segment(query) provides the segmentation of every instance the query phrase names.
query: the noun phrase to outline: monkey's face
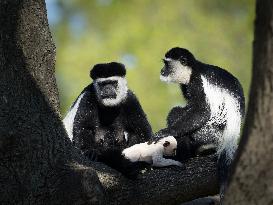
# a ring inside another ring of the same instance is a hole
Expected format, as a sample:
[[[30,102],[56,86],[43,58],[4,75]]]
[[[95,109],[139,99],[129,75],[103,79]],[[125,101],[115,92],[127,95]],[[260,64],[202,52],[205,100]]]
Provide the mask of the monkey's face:
[[[188,50],[180,48],[173,48],[165,54],[165,58],[163,60],[164,66],[161,71],[161,75],[160,78],[162,81],[183,84],[187,84],[189,83],[192,72],[192,68],[194,64],[195,60],[193,56]]]
[[[192,68],[187,65],[182,63],[185,61],[176,60],[168,58],[165,58],[164,60],[163,58],[164,66],[161,71],[161,74],[160,79],[165,82],[169,82],[183,84],[187,84],[189,83],[192,71]]]
[[[125,78],[117,76],[111,76],[113,77],[103,78],[99,78],[94,81],[95,88],[98,101],[103,105],[106,106],[116,106],[126,99],[128,89],[127,86],[127,82]]]
[[[118,81],[114,80],[104,80],[106,81],[97,82],[97,87],[99,88],[97,92],[97,93],[100,97],[102,99],[112,98],[116,98],[117,96],[117,89]]]
[[[176,155],[177,143],[176,139],[172,136],[167,136],[169,137],[166,137],[162,139],[164,143],[163,144],[163,155],[166,156],[174,156]]]

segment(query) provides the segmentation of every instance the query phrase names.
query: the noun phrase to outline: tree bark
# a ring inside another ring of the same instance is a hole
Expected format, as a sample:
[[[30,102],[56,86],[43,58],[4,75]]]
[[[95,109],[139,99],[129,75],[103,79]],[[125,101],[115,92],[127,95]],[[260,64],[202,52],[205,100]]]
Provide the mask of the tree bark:
[[[231,204],[234,205],[238,204],[242,205],[245,204],[250,205],[254,204],[273,205],[273,199],[273,127],[273,0],[257,0],[256,5],[256,13],[255,28],[253,50],[253,71],[251,89],[248,110],[245,125],[241,142],[239,147],[240,151],[238,155],[229,187],[225,196],[225,205]]]
[[[163,168],[152,170],[140,175],[137,180],[128,180],[116,172],[110,172],[98,165],[92,165],[97,171],[101,182],[109,198],[108,204],[121,204],[128,205],[126,204],[135,205],[143,204],[152,205],[174,205],[204,196],[213,195],[219,193],[216,162],[217,156],[213,155],[214,156],[195,158],[186,163],[186,169],[176,168]]]
[[[55,49],[48,26],[44,0],[0,0],[0,90],[0,204],[132,204],[175,204],[193,199],[202,196],[212,195],[218,192],[216,168],[216,156],[194,159],[186,164],[187,169],[175,168],[167,168],[148,171],[134,181],[128,180],[115,171],[102,164],[88,162],[72,144],[67,136],[60,118],[58,92],[54,75]]]
[[[60,204],[79,203],[83,201],[100,202],[104,193],[96,174],[84,161],[79,153],[71,145],[59,117],[59,103],[55,77],[54,76],[55,48],[49,31],[44,0],[0,0],[0,38],[0,137],[0,198],[1,204]],[[84,182],[87,177],[93,180],[92,184]]]

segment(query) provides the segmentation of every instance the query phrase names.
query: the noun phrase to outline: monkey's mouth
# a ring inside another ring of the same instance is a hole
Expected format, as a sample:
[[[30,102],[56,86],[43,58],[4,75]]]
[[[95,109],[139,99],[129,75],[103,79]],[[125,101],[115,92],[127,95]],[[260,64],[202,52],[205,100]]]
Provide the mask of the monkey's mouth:
[[[102,93],[100,96],[102,97],[100,98],[104,100],[105,99],[116,99],[117,95],[115,92],[110,92],[112,93],[109,92],[105,92],[107,93]]]
[[[173,152],[169,152],[163,154],[165,155],[163,156],[170,157],[176,156],[176,149],[174,149]]]
[[[110,82],[103,82],[99,84],[100,88],[101,88],[100,91],[99,96],[100,94],[101,99],[115,99],[117,96],[117,83],[116,81],[112,81]]]
[[[171,74],[169,70],[165,65],[161,70],[160,75],[160,79],[161,81],[169,83],[173,81],[172,80]]]

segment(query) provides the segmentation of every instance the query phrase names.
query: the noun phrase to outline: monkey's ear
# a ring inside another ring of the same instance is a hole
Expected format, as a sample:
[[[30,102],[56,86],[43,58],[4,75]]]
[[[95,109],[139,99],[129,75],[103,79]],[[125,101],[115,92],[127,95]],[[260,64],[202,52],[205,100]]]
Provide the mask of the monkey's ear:
[[[168,141],[164,141],[166,142],[162,145],[165,147],[169,146],[170,144],[170,142]]]

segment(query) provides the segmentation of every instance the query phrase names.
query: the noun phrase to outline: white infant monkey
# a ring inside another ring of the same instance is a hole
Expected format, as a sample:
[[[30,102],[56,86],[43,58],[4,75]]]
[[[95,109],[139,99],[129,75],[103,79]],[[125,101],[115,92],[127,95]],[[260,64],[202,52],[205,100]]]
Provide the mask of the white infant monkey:
[[[172,136],[167,136],[169,137],[164,137],[156,141],[137,144],[134,145],[128,148],[124,149],[122,153],[124,157],[128,159],[132,162],[142,161],[151,164],[156,167],[162,167],[174,165],[178,166],[182,166],[181,162],[170,159],[166,159],[162,156],[174,156],[176,155],[177,143],[176,139]]]

